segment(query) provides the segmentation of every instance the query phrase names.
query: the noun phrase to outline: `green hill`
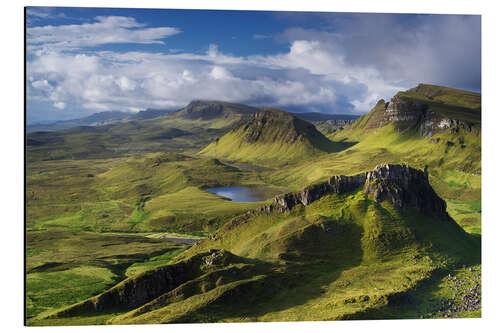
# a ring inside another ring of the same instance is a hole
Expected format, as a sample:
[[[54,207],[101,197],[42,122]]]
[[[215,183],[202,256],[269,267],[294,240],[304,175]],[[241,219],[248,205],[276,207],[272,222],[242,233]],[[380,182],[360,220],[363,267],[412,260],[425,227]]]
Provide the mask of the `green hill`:
[[[68,320],[83,323],[95,320],[95,316],[114,324],[193,322],[323,320],[354,318],[376,318],[389,307],[400,307],[411,302],[409,294],[423,283],[453,267],[478,263],[480,243],[462,230],[447,214],[445,202],[438,197],[428,182],[427,173],[402,165],[380,165],[372,171],[352,176],[333,176],[326,182],[312,185],[302,190],[277,197],[272,203],[232,219],[215,234],[178,256],[173,263],[129,278],[101,294],[80,303],[46,315],[40,323],[61,324]],[[398,318],[412,318],[412,313],[398,313]],[[427,299],[419,307],[432,306]]]
[[[286,112],[273,109],[263,109],[247,122],[237,127],[203,149],[199,155],[210,156],[232,161],[248,162],[254,164],[264,164],[270,166],[305,160],[312,157],[339,150],[340,146],[330,141],[311,124]]]

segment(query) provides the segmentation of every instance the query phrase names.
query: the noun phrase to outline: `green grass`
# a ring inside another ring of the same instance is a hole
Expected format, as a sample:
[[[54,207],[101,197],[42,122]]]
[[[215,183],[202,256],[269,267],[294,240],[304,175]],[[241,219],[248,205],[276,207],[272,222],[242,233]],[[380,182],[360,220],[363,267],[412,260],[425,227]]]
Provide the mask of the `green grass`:
[[[125,273],[126,277],[130,277],[155,268],[157,267],[164,266],[170,263],[172,259],[176,257],[176,256],[184,251],[189,247],[177,247],[159,256],[152,257],[145,261],[133,264],[128,267]]]
[[[232,202],[204,191],[204,187],[237,186],[256,186],[268,188],[271,196],[282,192],[285,188],[264,183],[258,172],[253,170],[242,170],[225,164],[215,159],[194,158],[184,155],[168,153],[155,153],[123,159],[92,161],[56,161],[31,163],[28,173],[28,191],[27,222],[29,230],[55,229],[73,231],[90,231],[103,232],[116,231],[125,232],[166,231],[173,232],[214,231],[224,219],[249,209],[257,207],[260,203],[242,203]],[[69,187],[72,192],[67,193]],[[193,202],[200,203],[193,206]]]
[[[258,165],[275,166],[306,160],[312,157],[344,149],[346,144],[331,142],[312,125],[283,111],[270,109],[264,109],[253,119],[249,122],[241,125],[201,150],[200,155],[214,157],[232,161],[247,162]]]
[[[140,268],[140,263],[147,262],[144,266],[162,264],[162,261],[148,263],[150,257],[160,257],[165,258],[176,255],[186,249],[187,246],[137,235],[119,234],[82,233],[62,231],[32,231],[27,233],[28,254],[27,259],[27,315],[30,320],[36,320],[35,316],[53,311],[55,309],[72,304],[97,294],[126,277],[128,267],[137,264]]]
[[[26,282],[27,294],[26,293],[27,309],[27,316],[31,317],[35,315],[71,304],[94,295],[109,287],[116,282],[116,275],[107,268],[88,266],[79,266],[68,270],[52,272],[40,272],[28,274]]]
[[[453,222],[439,221],[409,210],[401,211],[388,202],[376,203],[362,191],[340,195],[328,195],[304,208],[297,207],[289,213],[259,214],[243,219],[235,219],[219,230],[214,239],[204,241],[184,252],[174,259],[173,263],[189,262],[193,265],[199,265],[198,256],[205,256],[209,249],[218,248],[227,251],[227,260],[215,266],[203,265],[191,269],[195,274],[192,279],[143,306],[111,319],[112,324],[195,322],[329,320],[371,315],[389,309],[397,295],[419,289],[422,283],[432,280],[438,270],[479,263],[478,242]],[[233,261],[232,253],[243,260],[248,262],[243,265]],[[234,270],[242,270],[237,274],[230,274]]]
[[[471,202],[449,201],[448,204],[448,212],[467,232],[475,234],[481,234],[481,202]]]

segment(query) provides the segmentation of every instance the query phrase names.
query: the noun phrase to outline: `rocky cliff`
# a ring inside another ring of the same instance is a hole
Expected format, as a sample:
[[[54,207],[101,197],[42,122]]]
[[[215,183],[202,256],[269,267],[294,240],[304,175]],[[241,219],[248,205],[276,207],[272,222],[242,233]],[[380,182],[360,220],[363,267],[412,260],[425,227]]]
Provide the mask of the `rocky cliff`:
[[[361,126],[366,129],[375,129],[383,127],[390,123],[394,124],[396,130],[402,132],[410,129],[415,130],[423,137],[429,137],[442,130],[450,129],[455,132],[462,130],[470,132],[474,130],[480,131],[481,113],[481,98],[480,94],[442,87],[422,84],[415,88],[398,93],[388,102],[382,99],[378,101],[375,107],[364,118],[352,126],[357,127]]]
[[[377,202],[388,200],[400,208],[412,208],[424,214],[442,219],[448,219],[445,201],[437,195],[429,183],[427,172],[411,168],[407,165],[397,165],[385,164],[378,166],[372,171],[352,176],[333,176],[328,181],[310,186],[300,191],[277,196],[270,205],[262,207],[259,211],[274,211],[285,212],[300,204],[306,206],[326,195],[334,193],[340,194],[350,192],[361,188]]]

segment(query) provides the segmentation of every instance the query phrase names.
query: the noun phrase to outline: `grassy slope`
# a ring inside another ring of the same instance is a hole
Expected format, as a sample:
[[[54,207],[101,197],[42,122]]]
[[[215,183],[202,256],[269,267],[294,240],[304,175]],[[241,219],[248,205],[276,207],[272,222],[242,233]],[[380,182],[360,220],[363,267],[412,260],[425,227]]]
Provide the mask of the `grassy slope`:
[[[413,289],[424,280],[428,280],[437,269],[446,269],[460,265],[478,263],[478,242],[452,222],[434,220],[409,210],[401,211],[388,203],[376,204],[361,191],[342,195],[328,195],[307,207],[297,207],[290,213],[255,215],[243,224],[236,220],[225,225],[214,240],[205,240],[173,260],[178,262],[214,248],[224,249],[242,258],[237,262],[227,261],[216,268],[206,264],[193,279],[142,307],[112,318],[114,324],[184,322],[245,321],[333,320],[390,306],[400,293]]]
[[[203,149],[199,155],[216,157],[232,161],[247,162],[258,165],[275,166],[306,160],[315,156],[343,149],[345,145],[329,141],[309,123],[280,110],[264,109],[253,119],[221,137]]]
[[[32,162],[28,163],[28,230],[102,231],[106,230],[143,231],[152,230],[190,232],[204,230],[213,230],[226,219],[249,208],[247,204],[232,203],[200,190],[200,186],[219,184],[224,185],[261,184],[297,189],[333,174],[352,174],[373,168],[377,164],[388,162],[409,162],[412,166],[421,167],[429,163],[431,183],[438,193],[447,200],[449,212],[468,232],[480,233],[481,206],[480,202],[481,176],[472,173],[480,169],[480,136],[459,131],[458,135],[447,132],[439,133],[441,140],[436,144],[415,135],[396,133],[388,126],[373,132],[364,131],[357,125],[331,135],[332,139],[341,141],[347,146],[356,144],[345,151],[310,158],[306,163],[300,163],[274,171],[256,171],[238,172],[215,165],[213,160],[179,160],[178,156],[161,162],[164,156],[155,154],[129,159],[118,158],[93,160],[75,160]],[[86,292],[86,297],[99,291],[109,285],[110,279],[117,281],[113,271],[105,272],[99,266],[95,276],[102,276],[100,287]],[[135,264],[137,268],[142,269],[156,263],[164,263],[169,253],[143,264]],[[71,318],[59,323],[89,323],[90,318]],[[472,100],[455,102],[467,107],[474,107],[477,98],[473,96]],[[93,317],[96,323],[104,323],[111,315]],[[92,136],[88,135],[81,146],[87,145],[93,149],[99,146],[89,145]],[[141,201],[151,189],[153,194],[150,200]],[[28,249],[28,255],[38,254],[39,249]],[[189,224],[192,220],[200,221],[200,216],[205,221],[200,224]],[[193,210],[192,201],[204,202]],[[283,302],[290,297],[290,293],[283,292]],[[434,101],[449,96],[433,96]],[[78,274],[70,277],[76,281],[80,278]],[[32,305],[39,308],[41,303],[37,301]],[[186,121],[184,125],[188,126],[194,121]],[[153,167],[159,157],[160,165]],[[209,215],[204,214],[209,207],[211,211]],[[116,140],[117,148],[122,145]],[[367,115],[359,121],[366,121]],[[156,224],[150,222],[159,218]],[[457,171],[465,167],[465,172]],[[348,283],[348,279],[338,284]],[[179,119],[178,128],[183,121]],[[64,269],[62,277],[68,272]],[[429,294],[422,292],[424,298]],[[217,220],[221,213],[224,217]],[[252,280],[247,283],[258,283]]]
[[[134,235],[88,233],[80,233],[50,230],[46,231],[29,232],[27,242],[27,314],[28,318],[80,301],[96,294],[125,278],[128,273],[127,267],[131,266],[134,271],[144,266],[152,267],[156,264],[164,264],[169,261],[153,262],[148,257],[161,255],[164,259],[177,253],[187,247],[178,244]]]

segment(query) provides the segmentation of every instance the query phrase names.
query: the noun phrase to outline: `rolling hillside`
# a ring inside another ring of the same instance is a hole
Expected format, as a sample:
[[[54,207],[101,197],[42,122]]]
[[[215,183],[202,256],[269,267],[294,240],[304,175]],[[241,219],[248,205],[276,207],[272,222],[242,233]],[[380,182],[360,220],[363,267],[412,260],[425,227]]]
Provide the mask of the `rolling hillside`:
[[[324,137],[313,125],[283,111],[265,109],[255,114],[253,109],[236,111],[232,104],[196,101],[181,111],[149,120],[138,120],[102,126],[82,127],[64,131],[28,134],[27,213],[28,316],[30,325],[291,320],[442,317],[450,314],[438,299],[445,299],[457,309],[464,309],[460,294],[446,286],[457,281],[447,275],[466,278],[459,288],[480,288],[481,183],[481,95],[427,84],[397,94],[388,102],[380,100],[370,113]],[[204,190],[208,187],[241,187],[269,189],[269,200],[262,202],[236,202]],[[207,238],[193,247],[155,241],[171,237]],[[467,307],[459,316],[481,316],[476,296]],[[54,281],[62,281],[76,292],[70,297],[57,297],[62,292]],[[84,253],[74,244],[86,244]]]
[[[430,281],[443,270],[458,266],[477,263],[479,259],[479,243],[460,228],[447,214],[445,202],[436,195],[429,183],[425,172],[401,165],[382,165],[369,172],[350,177],[337,176],[299,191],[277,197],[272,203],[231,220],[215,234],[180,255],[169,265],[134,276],[95,297],[44,316],[41,323],[56,324],[72,319],[83,324],[95,320],[95,316],[112,324],[204,322],[326,320],[365,318],[377,318],[391,307],[399,308],[398,318],[412,318],[412,312],[401,312],[409,302],[410,292],[426,281]],[[434,305],[425,293],[419,306],[430,309]]]

